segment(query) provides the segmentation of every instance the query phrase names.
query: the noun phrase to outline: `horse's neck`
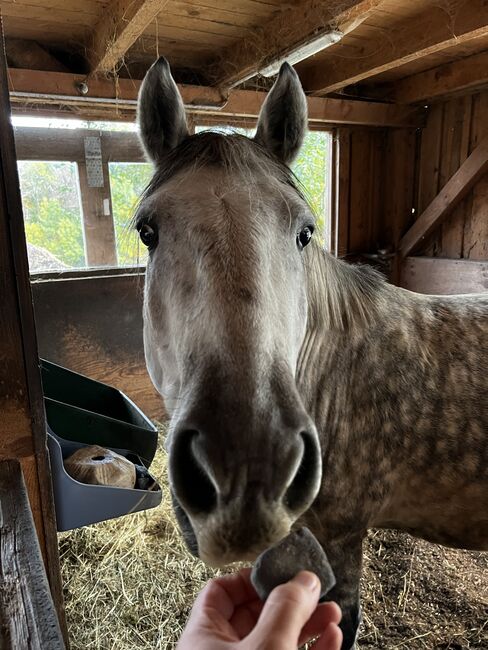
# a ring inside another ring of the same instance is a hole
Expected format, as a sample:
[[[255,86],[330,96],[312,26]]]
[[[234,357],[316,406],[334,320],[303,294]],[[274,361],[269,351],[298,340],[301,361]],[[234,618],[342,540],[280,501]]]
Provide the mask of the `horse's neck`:
[[[416,296],[390,285],[371,269],[354,267],[334,258],[315,247],[307,259],[309,312],[307,329],[297,364],[297,384],[307,409],[317,423],[326,421],[326,426],[334,425],[326,419],[331,417],[344,422],[350,414],[337,412],[334,416],[334,409],[349,406],[361,398],[360,391],[371,391],[371,383],[381,375],[380,365],[385,352],[398,334],[409,337],[409,345],[416,346],[415,330],[420,313],[421,319],[423,308]],[[388,373],[385,368],[385,382]]]
[[[380,275],[369,267],[353,266],[331,256],[317,245],[313,244],[307,250],[306,266],[307,270],[308,316],[308,329],[315,329],[324,331],[358,331],[365,329],[382,316],[393,289]]]

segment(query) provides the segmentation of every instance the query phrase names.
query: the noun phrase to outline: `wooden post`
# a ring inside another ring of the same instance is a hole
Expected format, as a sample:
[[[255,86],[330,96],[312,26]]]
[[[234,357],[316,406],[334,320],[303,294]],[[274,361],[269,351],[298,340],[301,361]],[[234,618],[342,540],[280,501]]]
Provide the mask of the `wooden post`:
[[[336,242],[336,254],[339,258],[345,256],[349,251],[350,202],[351,158],[351,134],[349,129],[345,128],[337,129],[336,141],[337,153],[336,184],[336,232],[335,236]]]
[[[0,577],[0,647],[5,650],[21,650],[25,648],[52,650],[64,650],[65,647],[48,585],[20,465],[16,460],[2,460],[0,464],[0,488],[2,516],[0,520],[0,558],[2,570]]]
[[[46,425],[29,276],[22,208],[8,95],[8,86],[3,41],[2,25],[0,21],[0,294],[1,298],[0,321],[0,400],[0,458],[19,459],[24,472],[30,503],[45,564],[51,590],[62,628],[66,631],[64,615],[54,509],[48,457],[46,447]]]
[[[117,266],[117,258],[109,173],[108,162],[99,160],[101,176],[98,186],[91,178],[88,161],[77,162],[81,201],[83,212],[83,225],[87,266]]]

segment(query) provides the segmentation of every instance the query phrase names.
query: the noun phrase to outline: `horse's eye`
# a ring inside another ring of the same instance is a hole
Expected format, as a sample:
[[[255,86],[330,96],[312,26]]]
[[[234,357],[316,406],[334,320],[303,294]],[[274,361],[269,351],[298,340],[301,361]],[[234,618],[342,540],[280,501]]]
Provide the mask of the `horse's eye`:
[[[150,250],[155,247],[158,241],[158,233],[156,227],[147,222],[142,224],[138,229],[141,240],[145,246],[147,246]]]
[[[297,247],[301,250],[310,242],[314,230],[313,226],[305,226],[297,235]]]

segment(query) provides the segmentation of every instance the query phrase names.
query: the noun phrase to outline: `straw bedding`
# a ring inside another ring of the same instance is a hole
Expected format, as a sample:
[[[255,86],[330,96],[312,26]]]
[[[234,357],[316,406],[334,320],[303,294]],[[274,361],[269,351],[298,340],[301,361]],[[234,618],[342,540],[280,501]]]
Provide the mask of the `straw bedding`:
[[[165,482],[165,453],[159,450],[151,471],[160,479],[164,492],[163,503],[159,508],[60,535],[60,551],[72,650],[164,650],[174,648],[183,628],[195,596],[208,579],[217,573],[187,554],[173,517]],[[364,618],[360,646],[371,650],[424,649],[447,650],[488,649],[488,554],[446,549],[391,531],[372,531],[365,546],[365,563],[362,589]]]

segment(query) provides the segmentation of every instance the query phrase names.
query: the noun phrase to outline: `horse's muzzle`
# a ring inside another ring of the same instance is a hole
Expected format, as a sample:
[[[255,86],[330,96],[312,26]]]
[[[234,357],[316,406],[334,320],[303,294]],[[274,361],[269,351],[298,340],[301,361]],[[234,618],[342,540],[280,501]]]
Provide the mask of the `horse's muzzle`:
[[[213,564],[223,564],[238,560],[251,559],[265,548],[287,534],[292,524],[311,504],[317,494],[321,477],[321,456],[316,433],[301,427],[297,430],[264,437],[261,446],[258,440],[246,445],[245,434],[241,437],[240,444],[234,449],[222,435],[211,436],[193,427],[180,427],[174,434],[170,450],[170,478],[174,500],[195,536],[200,557]]]

